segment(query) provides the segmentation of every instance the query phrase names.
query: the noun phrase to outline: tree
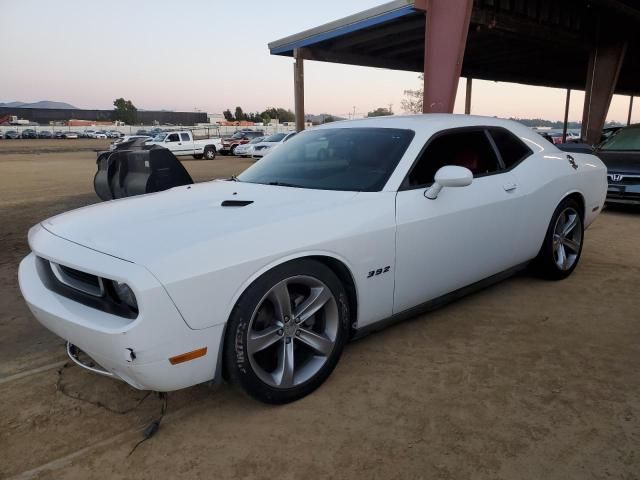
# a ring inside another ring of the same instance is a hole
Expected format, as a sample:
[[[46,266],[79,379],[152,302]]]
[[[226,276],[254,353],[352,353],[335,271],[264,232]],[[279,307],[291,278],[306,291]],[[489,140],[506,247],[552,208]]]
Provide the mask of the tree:
[[[422,113],[423,111],[424,80],[424,75],[420,74],[419,78],[422,83],[420,87],[415,90],[404,90],[404,94],[405,98],[401,100],[401,105],[404,112],[409,113]]]
[[[235,109],[235,120],[238,121],[244,121],[247,119],[245,114],[243,112],[242,108],[239,106],[238,105]]]
[[[225,119],[225,120],[230,122],[235,120],[234,116],[233,115],[229,109],[228,109],[223,112],[223,115]]]
[[[378,107],[374,111],[368,112],[367,117],[373,117],[386,116],[393,115],[393,113],[390,109],[382,107]]]
[[[295,114],[291,110],[278,107],[270,107],[261,113],[261,117],[268,117],[270,122],[271,119],[277,119],[280,123],[285,122],[295,122]]]
[[[261,119],[264,124],[266,125],[270,124],[271,120],[270,116],[267,114],[263,112],[261,115]]]
[[[113,103],[114,106],[113,119],[119,121],[125,122],[125,124],[132,125],[136,123],[137,117],[137,109],[130,100],[126,100],[123,98],[117,98]]]
[[[277,119],[278,118],[280,122],[295,122],[295,114],[290,109],[278,108],[277,111],[278,115]]]

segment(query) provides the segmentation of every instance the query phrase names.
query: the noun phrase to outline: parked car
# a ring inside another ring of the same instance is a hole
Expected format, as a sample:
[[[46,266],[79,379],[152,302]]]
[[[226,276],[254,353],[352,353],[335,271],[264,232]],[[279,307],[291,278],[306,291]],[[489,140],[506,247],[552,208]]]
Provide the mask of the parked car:
[[[607,190],[606,169],[595,155],[565,154],[521,124],[494,117],[435,115],[381,117],[322,125],[299,134],[235,178],[173,188],[167,191],[89,206],[45,220],[31,229],[28,236],[31,252],[19,265],[19,283],[23,297],[39,322],[65,340],[70,358],[83,366],[79,351],[87,352],[104,373],[140,389],[170,391],[219,378],[224,368],[230,381],[258,399],[270,403],[287,403],[307,395],[324,382],[335,367],[349,338],[361,336],[393,320],[413,315],[504,278],[533,262],[540,273],[554,280],[568,277],[579,262],[586,231],[603,207]]]
[[[108,137],[105,131],[96,131],[93,136],[92,138],[99,139],[104,139],[108,138]]]
[[[176,131],[168,133],[162,133],[156,136],[146,144],[151,145],[159,145],[170,150],[175,156],[192,156],[197,159],[205,158],[209,160],[215,159],[217,153],[221,147],[221,140],[217,138],[198,140],[194,140],[191,131]]]
[[[594,152],[606,165],[608,181],[607,203],[618,204],[640,205],[640,123],[619,129],[610,135],[604,142],[597,146]]]
[[[601,143],[605,141],[607,139],[612,135],[616,133],[621,129],[624,127],[620,126],[614,126],[616,127],[612,127],[604,128],[601,135],[600,142]]]
[[[261,158],[263,157],[276,148],[295,136],[297,132],[291,132],[287,133],[277,133],[265,138],[262,142],[254,146],[252,154],[252,158]]]
[[[109,138],[113,138],[116,139],[121,137],[124,136],[120,131],[116,130],[112,130],[106,133]]]
[[[69,139],[77,139],[79,138],[79,134],[77,132],[73,131],[65,131],[67,132],[62,132],[62,137],[60,138]]]
[[[260,136],[264,136],[264,133],[261,131],[247,130],[242,130],[234,133],[231,137],[222,139],[222,145],[220,151],[223,155],[235,155],[235,149],[238,145],[242,145],[248,143],[253,139]]]
[[[115,150],[118,146],[119,145],[125,142],[128,142],[132,140],[139,139],[151,140],[152,138],[146,135],[127,135],[129,136],[124,136],[117,139],[113,142],[111,144],[109,148],[111,151]]]
[[[20,133],[15,130],[9,130],[4,133],[4,138],[7,139],[19,139],[20,137]]]
[[[150,134],[147,130],[143,129],[138,129],[135,135],[140,136],[148,135],[149,136],[154,136]]]
[[[253,152],[254,146],[262,141],[265,137],[260,136],[253,139],[247,143],[242,145],[238,145],[235,149],[235,155],[244,158],[250,157]]]
[[[45,139],[51,139],[53,136],[51,131],[44,130],[39,132],[38,133],[38,138]]]
[[[33,129],[24,129],[21,134],[21,138],[26,139],[34,139],[38,138],[37,132]]]
[[[65,131],[55,131],[54,134],[53,133],[55,139],[60,139],[64,138]]]

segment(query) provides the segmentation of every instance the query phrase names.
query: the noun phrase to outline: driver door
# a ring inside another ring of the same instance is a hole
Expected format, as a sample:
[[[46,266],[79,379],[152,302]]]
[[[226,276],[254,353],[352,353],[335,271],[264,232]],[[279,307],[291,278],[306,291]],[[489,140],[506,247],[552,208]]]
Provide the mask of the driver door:
[[[518,208],[520,196],[515,175],[506,171],[490,137],[482,126],[444,131],[432,137],[412,168],[396,197],[396,254],[394,314],[467,286],[517,265],[517,250],[513,245],[523,221]],[[475,175],[471,185],[464,187],[444,187],[435,200],[426,199],[424,192],[433,183],[435,172],[444,165],[455,165],[467,168]]]

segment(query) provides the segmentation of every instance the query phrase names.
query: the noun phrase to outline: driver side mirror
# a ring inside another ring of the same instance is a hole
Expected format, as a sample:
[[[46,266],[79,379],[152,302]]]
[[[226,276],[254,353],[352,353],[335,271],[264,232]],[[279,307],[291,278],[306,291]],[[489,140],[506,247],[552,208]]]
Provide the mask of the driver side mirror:
[[[437,198],[443,187],[464,187],[470,185],[473,180],[473,175],[471,171],[465,167],[455,166],[443,166],[436,172],[433,185],[426,190],[424,194],[426,198],[433,200]]]

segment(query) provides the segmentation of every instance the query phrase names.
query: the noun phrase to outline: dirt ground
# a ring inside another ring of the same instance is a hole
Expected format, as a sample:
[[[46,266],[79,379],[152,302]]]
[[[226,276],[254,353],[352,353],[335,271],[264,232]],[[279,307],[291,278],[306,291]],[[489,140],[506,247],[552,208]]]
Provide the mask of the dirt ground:
[[[37,324],[26,308],[17,287],[17,265],[28,251],[25,234],[31,225],[51,215],[97,201],[92,189],[96,149],[104,148],[106,141],[31,141],[0,142],[0,459],[0,477],[59,479],[94,478],[230,478],[531,479],[640,479],[640,295],[640,212],[606,210],[588,232],[580,265],[569,279],[554,284],[523,274],[432,313],[408,321],[349,345],[335,372],[319,390],[301,401],[281,407],[264,406],[225,385],[213,389],[203,385],[168,395],[168,410],[157,435],[126,456],[141,437],[141,430],[160,413],[161,399],[75,367],[60,368],[65,359],[62,342]],[[238,173],[252,162],[232,157],[220,157],[213,161],[184,161],[197,182]]]

